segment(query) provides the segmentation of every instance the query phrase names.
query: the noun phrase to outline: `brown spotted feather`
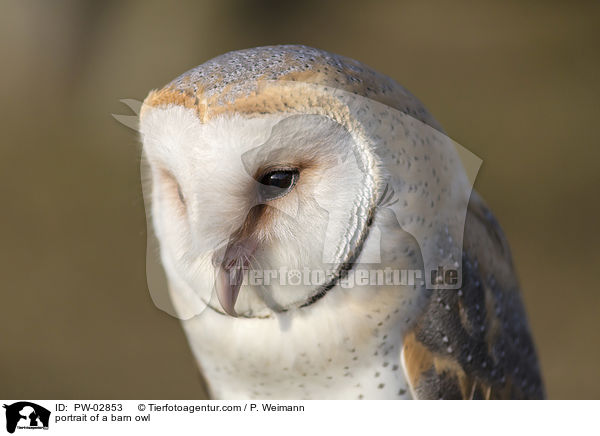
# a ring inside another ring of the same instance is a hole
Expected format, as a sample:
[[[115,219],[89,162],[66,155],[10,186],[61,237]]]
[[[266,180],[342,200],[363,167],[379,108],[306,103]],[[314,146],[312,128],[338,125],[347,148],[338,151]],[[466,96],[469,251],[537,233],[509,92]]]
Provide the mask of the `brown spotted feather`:
[[[469,204],[465,228],[463,266],[463,286],[459,291],[449,290],[432,290],[428,303],[418,319],[413,330],[405,336],[403,348],[403,359],[406,372],[414,395],[420,399],[543,399],[545,395],[535,351],[506,239],[493,215],[480,198],[474,193]]]

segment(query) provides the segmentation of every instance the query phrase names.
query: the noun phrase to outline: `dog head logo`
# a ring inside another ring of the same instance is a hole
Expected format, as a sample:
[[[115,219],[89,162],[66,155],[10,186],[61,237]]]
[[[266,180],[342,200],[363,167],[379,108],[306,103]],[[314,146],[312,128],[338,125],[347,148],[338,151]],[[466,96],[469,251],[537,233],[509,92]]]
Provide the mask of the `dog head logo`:
[[[2,405],[6,410],[6,428],[9,433],[14,433],[17,428],[22,429],[48,429],[50,416],[51,412],[43,407],[31,402],[22,401],[7,405]]]

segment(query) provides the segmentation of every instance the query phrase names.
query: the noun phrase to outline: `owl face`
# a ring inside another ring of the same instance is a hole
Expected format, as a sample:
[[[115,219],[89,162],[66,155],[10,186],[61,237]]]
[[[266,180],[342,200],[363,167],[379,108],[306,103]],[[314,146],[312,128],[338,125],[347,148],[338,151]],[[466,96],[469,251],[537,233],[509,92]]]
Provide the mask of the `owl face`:
[[[352,151],[353,138],[343,126],[322,115],[274,114],[257,116],[228,113],[203,122],[194,110],[178,105],[148,108],[141,121],[142,140],[150,174],[153,226],[160,242],[160,253],[170,284],[185,289],[215,310],[233,315],[258,316],[302,306],[334,281],[336,268],[356,254],[356,241],[348,241],[348,227],[356,224],[351,205],[359,201],[364,173]]]

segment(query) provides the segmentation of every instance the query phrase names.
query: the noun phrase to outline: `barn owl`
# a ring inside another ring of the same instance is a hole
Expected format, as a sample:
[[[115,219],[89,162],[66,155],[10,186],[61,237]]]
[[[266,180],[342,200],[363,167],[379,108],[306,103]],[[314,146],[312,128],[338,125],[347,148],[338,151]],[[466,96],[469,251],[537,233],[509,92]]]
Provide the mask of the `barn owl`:
[[[421,103],[396,82],[356,61],[305,46],[271,46],[231,52],[215,58],[187,72],[146,97],[140,115],[140,129],[150,182],[151,218],[172,300],[213,398],[334,399],[543,398],[544,390],[507,242],[491,212],[472,189],[473,178],[459,152]]]

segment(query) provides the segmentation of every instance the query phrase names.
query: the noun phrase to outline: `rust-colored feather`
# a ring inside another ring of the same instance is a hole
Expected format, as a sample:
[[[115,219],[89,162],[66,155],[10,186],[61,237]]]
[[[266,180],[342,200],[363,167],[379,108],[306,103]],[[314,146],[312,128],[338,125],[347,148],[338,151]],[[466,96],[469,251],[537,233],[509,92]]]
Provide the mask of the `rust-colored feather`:
[[[539,399],[545,396],[533,342],[529,330],[506,240],[492,214],[479,197],[473,193],[469,206],[465,231],[463,265],[463,286],[459,291],[447,290],[431,291],[428,302],[412,329],[404,338],[402,357],[406,374],[415,397],[425,399]]]

